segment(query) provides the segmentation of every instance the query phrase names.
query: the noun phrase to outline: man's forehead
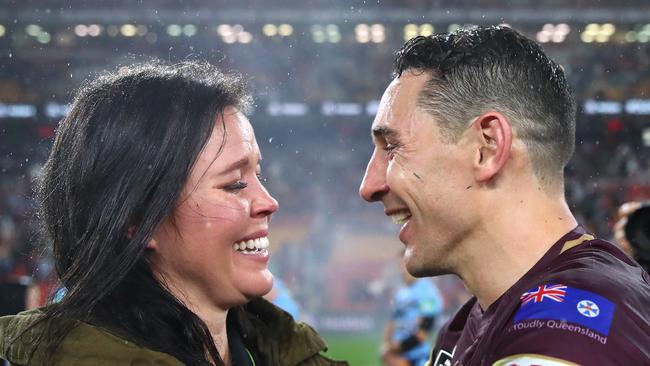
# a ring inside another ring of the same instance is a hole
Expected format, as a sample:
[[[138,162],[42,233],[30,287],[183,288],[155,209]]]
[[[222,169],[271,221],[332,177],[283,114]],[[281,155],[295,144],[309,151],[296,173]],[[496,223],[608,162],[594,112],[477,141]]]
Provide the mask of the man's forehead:
[[[419,95],[422,88],[429,79],[428,73],[423,72],[417,73],[407,70],[399,77],[394,79],[386,89],[381,99],[375,119],[372,126],[373,136],[377,137],[382,136],[397,135],[397,129],[394,125],[400,121],[410,119],[410,115],[417,109]]]

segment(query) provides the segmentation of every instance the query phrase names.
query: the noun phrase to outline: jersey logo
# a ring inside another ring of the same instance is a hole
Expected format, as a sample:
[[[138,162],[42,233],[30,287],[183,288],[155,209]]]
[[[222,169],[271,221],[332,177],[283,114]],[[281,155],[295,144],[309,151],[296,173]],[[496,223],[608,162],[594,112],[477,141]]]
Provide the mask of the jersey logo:
[[[529,320],[547,320],[554,329],[558,321],[564,323],[572,323],[590,329],[607,337],[609,332],[615,309],[615,304],[609,300],[597,294],[587,291],[562,285],[542,285],[523,294],[521,298],[522,303],[514,317],[514,324]]]
[[[531,301],[536,303],[541,302],[545,299],[549,299],[558,302],[563,302],[567,286],[559,284],[557,285],[543,285],[521,295],[521,301],[523,305]]]
[[[441,348],[432,364],[430,359],[426,364],[425,362],[425,366],[452,366],[451,362],[452,362],[454,352],[455,354],[455,346],[454,349],[450,352],[445,350]]]
[[[577,304],[577,308],[580,313],[585,316],[591,318],[597,317],[599,315],[600,311],[600,310],[596,303],[593,302],[588,300],[582,300]]]
[[[577,364],[567,361],[542,355],[532,354],[520,354],[507,357],[499,360],[492,364],[492,366],[578,366]]]

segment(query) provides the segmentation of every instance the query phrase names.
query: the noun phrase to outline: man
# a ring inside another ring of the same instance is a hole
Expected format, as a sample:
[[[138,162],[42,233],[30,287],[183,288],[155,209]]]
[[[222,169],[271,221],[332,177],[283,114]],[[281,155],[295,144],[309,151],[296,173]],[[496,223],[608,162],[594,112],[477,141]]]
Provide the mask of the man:
[[[618,220],[614,226],[614,239],[622,250],[631,257],[635,259],[647,272],[650,268],[650,201],[630,201],[621,205],[618,210]]]
[[[371,130],[375,148],[359,191],[367,201],[382,201],[385,213],[402,226],[398,237],[406,246],[404,260],[409,272],[418,277],[453,273],[459,276],[474,295],[442,329],[428,364],[433,365],[631,365],[650,364],[650,287],[647,273],[615,246],[589,235],[578,225],[564,198],[563,169],[574,150],[575,104],[561,67],[547,58],[538,45],[508,27],[485,27],[410,39],[396,55],[395,77],[384,93]]]
[[[435,324],[435,320],[443,310],[443,298],[435,284],[428,278],[422,278],[418,279],[409,274],[402,264],[400,273],[403,284],[394,295],[392,313],[385,330],[382,348],[382,361],[385,366],[422,366],[427,360],[431,351],[431,347],[428,341]]]

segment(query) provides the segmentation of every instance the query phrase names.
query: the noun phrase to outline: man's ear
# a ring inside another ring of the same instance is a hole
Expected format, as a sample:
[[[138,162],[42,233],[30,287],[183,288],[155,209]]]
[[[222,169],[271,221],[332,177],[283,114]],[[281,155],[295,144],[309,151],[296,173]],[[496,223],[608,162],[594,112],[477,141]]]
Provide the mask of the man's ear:
[[[497,175],[503,168],[508,160],[510,155],[512,144],[512,129],[510,123],[503,114],[494,111],[484,113],[473,122],[472,127],[479,142],[474,163],[474,171],[475,179],[479,182],[487,182]]]

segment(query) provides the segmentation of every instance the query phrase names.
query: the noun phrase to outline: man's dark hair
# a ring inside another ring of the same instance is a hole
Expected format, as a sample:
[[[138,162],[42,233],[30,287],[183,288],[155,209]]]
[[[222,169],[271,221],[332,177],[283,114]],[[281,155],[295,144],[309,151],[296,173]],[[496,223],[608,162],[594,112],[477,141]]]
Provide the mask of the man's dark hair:
[[[427,37],[420,36],[411,39],[397,52],[394,64],[394,75],[399,78],[406,70],[430,73],[431,77],[419,96],[418,105],[432,115],[437,121],[444,138],[449,142],[455,142],[467,128],[470,121],[485,112],[495,110],[504,114],[511,124],[516,134],[527,146],[537,177],[544,183],[556,182],[562,177],[563,169],[573,154],[575,142],[575,102],[561,67],[547,57],[538,44],[508,27],[502,26],[493,26],[457,30],[456,32],[438,34]]]
[[[154,275],[145,249],[154,232],[166,218],[171,218],[194,163],[218,122],[224,127],[222,147],[227,136],[223,114],[226,107],[245,108],[250,100],[241,76],[224,74],[211,64],[188,61],[172,65],[155,62],[121,68],[116,72],[104,74],[80,89],[66,118],[59,124],[51,153],[45,165],[37,193],[44,232],[53,246],[56,271],[68,292],[61,302],[46,308],[46,318],[76,319],[107,328],[142,346],[170,354],[188,365],[219,365],[223,363],[205,323],[179,300]],[[57,336],[62,340],[69,329],[62,329]]]

